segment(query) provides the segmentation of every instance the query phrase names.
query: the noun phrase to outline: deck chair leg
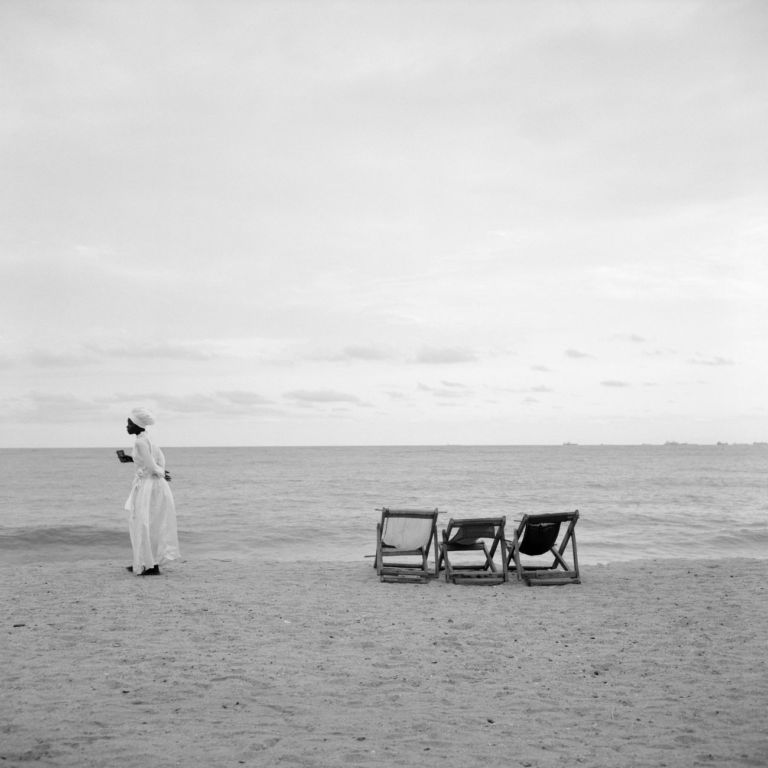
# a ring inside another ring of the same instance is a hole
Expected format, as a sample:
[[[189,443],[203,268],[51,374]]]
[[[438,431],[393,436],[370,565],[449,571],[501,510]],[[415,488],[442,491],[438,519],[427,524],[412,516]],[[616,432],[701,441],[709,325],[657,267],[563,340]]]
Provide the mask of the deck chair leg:
[[[573,557],[574,571],[576,575],[576,579],[580,582],[580,574],[578,560],[576,540],[575,530],[574,530],[571,537]]]
[[[486,560],[483,570],[488,570],[489,568],[492,572],[496,572],[496,568],[494,563],[486,546],[485,542],[482,542],[482,546],[483,550]]]
[[[514,563],[518,581],[522,580],[522,568],[519,554],[519,550],[516,544],[512,548],[510,556]]]
[[[521,565],[519,557],[519,551],[517,545],[517,541],[513,541],[509,547],[508,564],[509,567],[510,562],[516,571],[518,582],[521,578]]]
[[[571,523],[561,544],[558,551],[553,553],[563,569],[567,571],[570,569],[563,556],[570,542],[572,546],[574,565],[574,570],[578,575],[578,563],[576,550],[575,531],[573,523]]]
[[[551,551],[555,559],[551,568],[554,569],[559,565],[564,570],[569,570],[568,565],[564,558],[562,556],[561,552],[559,552],[552,547]]]

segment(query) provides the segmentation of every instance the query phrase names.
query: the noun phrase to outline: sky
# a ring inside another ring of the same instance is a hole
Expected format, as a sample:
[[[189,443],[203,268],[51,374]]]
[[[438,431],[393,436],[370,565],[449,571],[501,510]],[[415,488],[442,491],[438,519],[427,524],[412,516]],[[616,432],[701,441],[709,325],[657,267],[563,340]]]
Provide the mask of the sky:
[[[253,0],[1,0],[0,22],[0,447],[123,446],[126,415],[138,405],[156,412],[155,432],[164,446],[748,442],[768,440],[766,333],[768,329],[768,4],[759,0],[639,2],[441,0]]]

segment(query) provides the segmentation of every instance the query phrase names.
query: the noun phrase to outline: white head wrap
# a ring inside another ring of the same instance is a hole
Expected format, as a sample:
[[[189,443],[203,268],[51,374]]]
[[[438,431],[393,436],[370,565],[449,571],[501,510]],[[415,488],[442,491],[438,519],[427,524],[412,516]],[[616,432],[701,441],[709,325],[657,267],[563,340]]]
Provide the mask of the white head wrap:
[[[144,428],[155,423],[155,420],[152,414],[147,410],[143,408],[136,408],[131,411],[129,418],[132,422],[138,426]]]

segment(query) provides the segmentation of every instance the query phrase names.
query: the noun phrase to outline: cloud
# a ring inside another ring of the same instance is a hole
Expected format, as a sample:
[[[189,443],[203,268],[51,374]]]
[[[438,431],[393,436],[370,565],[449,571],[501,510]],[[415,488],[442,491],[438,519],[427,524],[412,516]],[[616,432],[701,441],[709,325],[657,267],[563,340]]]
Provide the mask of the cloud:
[[[586,359],[594,357],[588,353],[578,350],[571,348],[565,350],[564,354],[568,357],[574,359]]]
[[[220,345],[212,342],[188,341],[166,341],[157,343],[123,344],[108,345],[88,344],[86,348],[102,356],[111,357],[187,360],[196,361],[207,361],[223,356],[223,350]]]
[[[533,365],[532,367],[531,365],[531,370],[538,372],[542,372],[547,373],[552,372],[552,369],[548,368],[547,366],[541,365]]]
[[[98,364],[101,360],[114,358],[135,359],[202,361],[208,361],[224,356],[224,349],[215,343],[190,341],[191,342],[167,342],[144,344],[111,344],[105,345],[91,343],[69,349],[34,348],[25,353],[21,353],[16,356],[16,362],[25,362],[39,368],[73,368]],[[7,357],[9,366],[13,358]]]
[[[197,414],[236,415],[248,414],[256,410],[261,413],[272,405],[271,401],[258,393],[242,390],[219,391],[214,394],[194,393],[179,395],[168,395],[160,393],[117,394],[108,400],[123,405],[143,404],[153,407],[162,414],[181,414],[186,415]]]
[[[341,359],[371,361],[391,359],[393,355],[391,351],[374,345],[351,345],[346,347],[342,350]]]
[[[664,357],[669,357],[673,356],[677,354],[677,350],[673,349],[656,348],[656,349],[645,352],[645,355],[649,357],[655,357],[659,358]]]
[[[735,365],[735,362],[731,359],[720,356],[715,356],[710,358],[695,358],[688,360],[691,364],[695,365],[715,367],[730,366]]]
[[[76,367],[93,364],[98,361],[95,356],[87,353],[43,350],[32,350],[27,356],[27,361],[36,367],[47,368],[57,368]]]
[[[439,387],[434,387],[419,383],[418,388],[421,391],[431,393],[435,398],[447,400],[460,399],[468,397],[472,395],[472,391],[465,386],[457,383],[449,382],[442,382],[443,386]]]
[[[120,340],[103,342],[93,341],[68,346],[49,343],[45,346],[28,346],[17,340],[13,350],[0,357],[0,366],[4,363],[9,367],[26,363],[39,368],[73,368],[96,365],[107,360],[129,360],[178,361],[196,363],[213,361],[227,358],[250,360],[256,359],[266,362],[279,362],[284,354],[284,344],[283,340],[227,338],[223,339],[210,339],[168,340],[147,343]]]
[[[118,393],[112,398],[112,402],[124,404],[128,406],[143,405],[154,408],[161,413],[178,413],[185,414],[218,413],[226,408],[222,401],[209,394],[194,393],[182,395],[169,395],[161,393],[134,393],[130,394]]]
[[[555,390],[545,385],[535,385],[528,387],[500,387],[495,389],[501,392],[519,394],[546,394],[554,392]]]
[[[631,333],[626,334],[617,334],[614,338],[618,340],[622,340],[627,341],[634,343],[646,343],[647,339],[637,334]]]
[[[265,397],[257,393],[248,391],[236,390],[232,391],[221,391],[217,393],[219,397],[233,404],[240,406],[254,406],[269,405],[273,402]]]
[[[104,404],[92,399],[85,399],[65,393],[57,394],[42,393],[34,391],[22,397],[4,399],[1,403],[0,413],[4,421],[32,423],[38,422],[45,423],[69,423],[90,422],[96,419],[109,417],[108,410]]]
[[[430,347],[424,347],[417,356],[416,362],[422,364],[451,364],[473,362],[477,360],[476,354],[467,348],[459,347],[444,347],[440,348]]]
[[[601,380],[601,386],[612,388],[622,388],[631,387],[630,383],[624,381],[616,380]]]
[[[304,404],[353,403],[351,404],[363,405],[362,401],[356,396],[352,394],[330,390],[295,390],[284,393],[283,397]]]

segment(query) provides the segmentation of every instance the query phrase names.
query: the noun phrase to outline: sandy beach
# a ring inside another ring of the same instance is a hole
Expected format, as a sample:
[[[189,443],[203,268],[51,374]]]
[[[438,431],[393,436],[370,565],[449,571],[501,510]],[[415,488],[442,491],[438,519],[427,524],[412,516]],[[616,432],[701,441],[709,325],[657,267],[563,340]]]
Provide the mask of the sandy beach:
[[[767,561],[652,561],[584,567],[582,585],[530,588],[514,580],[499,586],[458,586],[439,580],[424,585],[379,583],[371,563],[276,563],[208,560],[177,562],[156,578],[129,577],[120,561],[1,566],[3,619],[0,763],[4,766],[203,766],[272,765],[299,766],[565,766],[765,766],[768,762],[768,660]]]

